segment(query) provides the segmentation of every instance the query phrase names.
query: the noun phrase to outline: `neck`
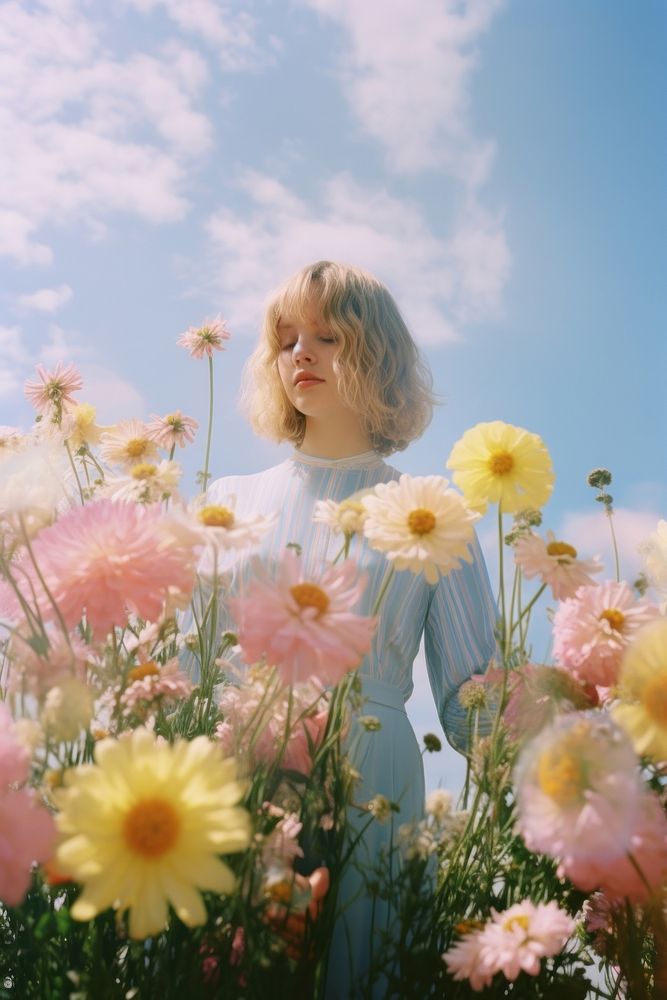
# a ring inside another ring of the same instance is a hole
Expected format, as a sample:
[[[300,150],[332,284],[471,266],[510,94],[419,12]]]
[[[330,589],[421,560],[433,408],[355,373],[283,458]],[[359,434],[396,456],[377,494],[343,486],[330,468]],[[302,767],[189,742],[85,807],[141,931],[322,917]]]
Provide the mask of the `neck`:
[[[365,432],[360,428],[356,420],[352,421],[341,420],[337,418],[335,425],[325,421],[318,421],[308,418],[304,437],[298,449],[306,455],[335,459],[345,458],[373,450],[372,442]]]

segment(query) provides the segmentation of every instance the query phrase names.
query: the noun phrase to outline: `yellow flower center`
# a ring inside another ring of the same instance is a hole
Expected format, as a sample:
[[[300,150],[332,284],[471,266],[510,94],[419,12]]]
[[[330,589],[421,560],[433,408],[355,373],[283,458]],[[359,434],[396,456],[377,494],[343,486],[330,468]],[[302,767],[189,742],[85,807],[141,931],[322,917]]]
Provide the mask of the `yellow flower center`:
[[[505,476],[513,470],[515,463],[514,459],[511,453],[505,450],[500,450],[491,454],[488,461],[488,467],[492,474],[498,476]]]
[[[296,584],[290,588],[290,592],[297,604],[302,608],[315,608],[321,614],[325,613],[330,603],[326,593],[319,587],[314,584],[305,582]]]
[[[131,458],[140,458],[145,454],[148,449],[148,440],[141,438],[134,438],[127,441],[125,448],[126,455]]]
[[[157,473],[157,467],[150,463],[142,462],[144,463],[139,463],[133,466],[131,470],[131,476],[136,479],[141,480],[145,480],[154,477]]]
[[[275,902],[287,904],[291,901],[292,895],[292,882],[285,879],[280,880],[267,885],[265,891],[267,896]]]
[[[339,506],[339,510],[341,513],[350,511],[357,514],[364,514],[365,509],[362,503],[358,501],[348,500],[343,500]]]
[[[235,518],[234,512],[225,506],[215,505],[209,505],[200,509],[198,513],[198,518],[200,522],[209,527],[216,527],[229,528],[233,526]]]
[[[575,560],[577,556],[577,550],[568,543],[560,541],[554,541],[547,544],[547,552],[550,556],[563,557],[567,557]]]
[[[417,508],[409,513],[407,521],[410,531],[414,534],[421,536],[428,534],[433,531],[436,525],[436,517],[429,509],[421,508]]]
[[[180,833],[181,821],[176,809],[168,802],[160,798],[151,798],[140,801],[131,809],[125,818],[123,832],[127,846],[138,854],[147,859],[158,858],[174,846]]]
[[[184,424],[182,419],[179,415],[175,414],[169,414],[165,419],[166,423],[175,431],[180,431],[184,430]]]
[[[625,617],[621,611],[615,608],[610,608],[604,610],[599,617],[602,620],[606,620],[610,625],[612,629],[618,632],[621,632],[625,621]]]
[[[561,806],[567,806],[579,799],[584,782],[583,764],[581,758],[575,753],[560,746],[543,751],[539,757],[537,765],[537,778],[540,789]]]
[[[159,676],[160,670],[158,666],[154,661],[151,660],[130,670],[128,674],[128,681],[131,682],[137,681],[149,676]]]
[[[503,930],[511,932],[518,926],[525,932],[529,931],[530,922],[529,917],[524,914],[520,914],[511,917],[505,920],[502,925]]]
[[[645,685],[643,689],[641,698],[642,704],[648,715],[663,728],[667,728],[667,674],[664,670],[657,675],[651,678]]]

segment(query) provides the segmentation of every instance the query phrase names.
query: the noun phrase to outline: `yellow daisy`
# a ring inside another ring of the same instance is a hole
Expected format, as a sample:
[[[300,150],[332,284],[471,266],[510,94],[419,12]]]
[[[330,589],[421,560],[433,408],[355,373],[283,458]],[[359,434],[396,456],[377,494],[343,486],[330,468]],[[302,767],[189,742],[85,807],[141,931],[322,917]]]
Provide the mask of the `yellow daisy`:
[[[398,481],[378,484],[372,492],[362,497],[361,502],[367,513],[362,529],[371,547],[383,552],[398,570],[408,569],[415,574],[422,573],[430,584],[436,584],[441,576],[460,566],[460,560],[473,561],[470,545],[474,538],[473,524],[480,516],[470,510],[457,492],[450,488],[447,480],[440,476],[412,477],[404,473]]]
[[[538,508],[544,505],[551,495],[555,478],[549,453],[540,437],[521,428],[499,421],[478,424],[464,434],[454,446],[445,466],[453,471],[453,480],[462,491],[471,508],[485,513],[488,503],[499,503],[503,513],[513,513],[529,508]]]
[[[620,702],[612,710],[613,717],[628,733],[638,754],[648,756],[659,762],[667,761],[667,619],[661,618],[643,627],[632,644],[627,648],[621,664],[619,680]]]
[[[168,744],[147,729],[138,729],[118,740],[104,739],[95,748],[96,763],[67,770],[64,789],[56,791],[60,840],[56,855],[58,868],[83,885],[83,891],[71,909],[74,919],[88,921],[109,907],[129,913],[129,936],[139,939],[160,933],[167,925],[169,903],[186,926],[202,925],[208,919],[200,890],[229,894],[235,887],[235,876],[218,855],[246,849],[251,838],[248,812],[238,805],[244,787],[236,779],[236,762],[222,757],[221,748],[204,737]]]

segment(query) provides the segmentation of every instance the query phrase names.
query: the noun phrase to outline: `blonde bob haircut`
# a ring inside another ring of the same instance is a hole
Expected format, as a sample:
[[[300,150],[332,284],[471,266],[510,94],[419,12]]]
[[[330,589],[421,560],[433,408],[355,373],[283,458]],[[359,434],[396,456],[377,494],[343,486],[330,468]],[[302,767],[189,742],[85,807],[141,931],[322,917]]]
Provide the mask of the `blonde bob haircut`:
[[[334,361],[340,396],[360,417],[375,451],[384,455],[403,449],[422,434],[431,419],[434,400],[431,373],[424,363],[392,297],[384,286],[368,272],[345,264],[322,261],[305,267],[288,280],[268,302],[259,343],[245,366],[241,397],[243,408],[254,430],[260,435],[279,442],[290,441],[298,446],[304,439],[307,419],[288,399],[279,376],[277,362],[280,350],[279,324],[305,321],[316,312],[324,326],[336,337],[339,347]]]

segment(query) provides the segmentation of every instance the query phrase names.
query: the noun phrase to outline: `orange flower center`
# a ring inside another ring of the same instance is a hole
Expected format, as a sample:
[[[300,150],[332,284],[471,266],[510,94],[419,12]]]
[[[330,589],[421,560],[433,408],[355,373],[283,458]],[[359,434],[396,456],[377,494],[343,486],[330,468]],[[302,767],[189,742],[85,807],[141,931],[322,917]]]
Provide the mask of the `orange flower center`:
[[[123,832],[127,846],[145,859],[158,858],[174,846],[178,838],[181,826],[181,820],[173,806],[162,798],[153,798],[140,801],[130,810],[124,821]]]
[[[515,464],[513,456],[507,450],[500,450],[491,454],[488,461],[488,467],[492,474],[498,476],[504,476],[511,472]]]
[[[411,532],[416,535],[423,536],[432,532],[436,525],[436,516],[428,509],[422,508],[418,508],[409,512],[408,519],[408,526]]]
[[[641,701],[648,715],[659,725],[665,729],[667,726],[667,673],[663,670],[658,675],[651,678],[645,685],[643,689]]]
[[[216,527],[229,528],[233,526],[235,518],[234,512],[225,506],[213,505],[209,505],[200,509],[198,513],[198,518],[200,522],[209,527]]]
[[[348,512],[353,512],[357,514],[364,514],[365,509],[362,503],[358,501],[348,500],[343,500],[339,506],[339,510],[341,513]]]
[[[513,931],[515,927],[519,927],[526,932],[529,930],[530,922],[529,917],[524,914],[520,914],[511,917],[505,920],[502,925],[503,929],[509,932]]]
[[[577,550],[568,543],[560,541],[553,541],[547,544],[547,553],[551,556],[562,557],[566,557],[565,561],[569,558],[576,559],[577,555]]]
[[[567,806],[578,800],[584,783],[583,762],[577,754],[560,746],[543,751],[539,757],[537,765],[537,778],[540,789],[561,806]]]
[[[610,625],[612,629],[618,632],[621,632],[625,621],[625,617],[621,611],[615,608],[610,608],[604,610],[599,617],[600,620],[606,620]]]
[[[131,476],[136,479],[141,480],[145,480],[154,477],[157,473],[157,468],[154,464],[143,462],[145,463],[139,463],[133,466],[131,470]]]
[[[320,587],[311,583],[306,582],[296,584],[290,588],[290,593],[300,608],[315,608],[321,614],[325,613],[330,603],[326,593]]]
[[[131,683],[142,679],[149,676],[159,676],[160,670],[156,662],[151,660],[139,665],[129,671],[128,676],[128,681]]]
[[[133,458],[140,458],[145,454],[148,449],[148,440],[141,438],[135,438],[128,440],[125,446],[125,451],[128,457]]]

